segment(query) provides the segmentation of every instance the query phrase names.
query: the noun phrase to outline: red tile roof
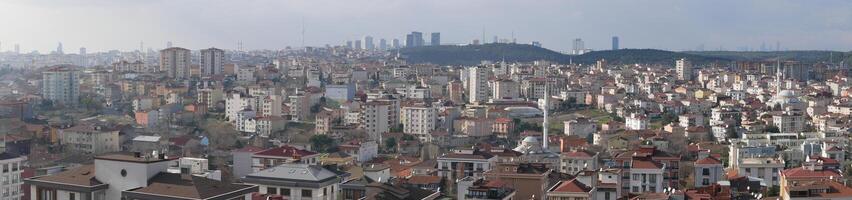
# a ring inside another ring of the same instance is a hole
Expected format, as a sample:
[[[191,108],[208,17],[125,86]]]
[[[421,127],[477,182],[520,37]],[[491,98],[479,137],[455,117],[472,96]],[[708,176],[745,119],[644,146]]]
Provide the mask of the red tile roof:
[[[435,184],[439,184],[441,180],[441,177],[437,176],[413,176],[407,180],[407,183],[412,184],[418,185]]]
[[[287,157],[292,158],[304,156],[308,156],[318,154],[315,152],[309,151],[295,148],[295,147],[285,145],[280,147],[269,149],[262,151],[256,153],[255,155],[263,156],[278,157]]]
[[[551,192],[564,192],[581,193],[585,193],[590,192],[592,188],[586,185],[575,179],[572,179],[574,180],[560,182],[557,186],[552,189]]]
[[[722,164],[721,161],[711,156],[709,156],[702,159],[695,161],[695,163],[693,164],[700,165],[711,165]]]
[[[837,171],[831,170],[815,170],[807,169],[804,167],[798,167],[796,168],[788,169],[781,171],[782,175],[788,178],[823,178],[828,179],[833,177],[840,178],[841,176]]]
[[[658,163],[658,162],[646,160],[642,160],[634,159],[632,162],[632,168],[639,169],[660,169],[662,168],[662,164]]]

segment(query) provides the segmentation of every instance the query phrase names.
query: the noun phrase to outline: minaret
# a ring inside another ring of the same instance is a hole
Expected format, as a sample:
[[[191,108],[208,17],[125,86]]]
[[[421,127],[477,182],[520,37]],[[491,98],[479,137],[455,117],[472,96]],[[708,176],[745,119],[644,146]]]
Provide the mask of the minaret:
[[[776,75],[775,79],[776,83],[776,91],[775,89],[776,94],[780,93],[781,85],[780,87],[781,81],[780,82],[781,76],[781,71],[780,58],[777,58],[776,61],[777,61],[776,66]]]
[[[546,77],[548,77],[545,75],[545,90],[543,112],[543,122],[542,126],[543,130],[542,149],[544,151],[548,151],[548,145],[549,141],[548,136],[548,110],[549,104],[548,106],[549,95],[548,86],[549,81]]]

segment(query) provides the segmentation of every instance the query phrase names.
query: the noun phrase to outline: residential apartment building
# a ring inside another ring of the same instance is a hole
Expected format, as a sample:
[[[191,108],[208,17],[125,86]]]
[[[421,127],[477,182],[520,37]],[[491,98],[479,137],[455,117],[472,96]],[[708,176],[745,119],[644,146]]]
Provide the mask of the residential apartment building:
[[[341,179],[340,175],[335,172],[316,165],[303,164],[299,163],[286,163],[246,175],[241,181],[245,183],[257,186],[260,194],[271,195],[279,195],[286,199],[295,200],[333,200],[338,199]]]
[[[480,177],[484,172],[492,170],[497,161],[497,157],[489,153],[478,149],[472,150],[459,150],[439,156],[437,160],[438,162],[438,176],[444,177],[450,180],[452,180],[469,176]]]
[[[481,66],[477,67],[472,67],[465,70],[469,70],[468,77],[469,79],[467,83],[468,85],[467,91],[468,103],[474,103],[483,102],[489,99],[488,98],[489,88],[488,90],[489,69]]]
[[[429,142],[431,139],[431,134],[433,130],[435,130],[437,123],[437,109],[427,104],[416,104],[414,105],[402,107],[400,115],[403,126],[403,132],[407,134],[411,134],[417,137],[422,142]]]
[[[549,177],[553,170],[547,167],[542,163],[522,163],[518,164],[510,163],[500,163],[491,170],[484,173],[486,180],[498,180],[507,183],[508,186],[515,189],[516,192],[515,199],[545,199],[549,184]]]
[[[200,52],[201,56],[200,61],[200,66],[202,76],[207,77],[215,75],[223,74],[224,72],[225,52],[224,50],[215,48],[210,48],[206,49],[202,49]]]
[[[73,107],[77,106],[79,103],[80,88],[79,83],[79,75],[75,66],[65,65],[60,65],[51,67],[42,72],[42,98],[50,101],[57,105],[61,105]]]
[[[189,168],[182,169],[180,173],[168,173],[167,170],[174,159],[165,158],[163,154],[155,156],[139,154],[115,153],[94,157],[94,164],[85,165],[51,175],[37,176],[24,181],[30,185],[31,198],[41,200],[60,200],[83,199],[102,200],[125,199],[191,199],[195,200],[220,199],[251,199],[251,193],[258,191],[256,186],[225,182],[191,175]]]
[[[166,72],[167,77],[172,78],[179,80],[184,79],[188,79],[190,76],[190,71],[191,59],[190,50],[188,49],[177,47],[165,48],[167,49],[160,50],[160,71]]]
[[[575,150],[567,152],[562,152],[560,155],[560,165],[558,171],[562,173],[571,174],[576,174],[582,171],[591,170],[593,171],[598,169],[598,153],[584,150]]]
[[[97,155],[100,154],[120,151],[120,147],[119,130],[109,127],[105,127],[100,125],[83,123],[66,129],[62,129],[60,134],[61,138],[60,143],[66,148],[71,151],[88,153]]]
[[[381,134],[389,132],[391,127],[393,124],[392,116],[394,116],[392,105],[390,102],[380,101],[371,101],[363,104],[362,117],[361,124],[367,133],[369,138],[372,140],[381,141]]]

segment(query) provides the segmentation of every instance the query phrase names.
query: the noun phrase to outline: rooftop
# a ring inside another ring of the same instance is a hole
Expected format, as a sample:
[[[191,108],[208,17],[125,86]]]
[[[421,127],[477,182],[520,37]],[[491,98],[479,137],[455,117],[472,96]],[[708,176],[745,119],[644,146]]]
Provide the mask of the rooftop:
[[[149,186],[130,190],[125,193],[137,193],[149,195],[175,197],[194,199],[206,199],[226,195],[229,193],[244,194],[257,191],[257,186],[229,183],[196,176],[182,177],[181,174],[167,173],[159,173],[149,180]],[[243,191],[241,193],[236,191]]]

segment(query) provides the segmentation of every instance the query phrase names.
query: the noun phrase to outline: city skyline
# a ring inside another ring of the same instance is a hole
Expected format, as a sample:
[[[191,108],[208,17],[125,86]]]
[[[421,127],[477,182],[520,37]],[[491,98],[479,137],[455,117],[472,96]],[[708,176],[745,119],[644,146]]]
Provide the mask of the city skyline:
[[[48,54],[61,41],[68,50],[86,46],[90,53],[112,50],[138,50],[140,42],[145,42],[145,48],[162,49],[169,40],[177,46],[193,49],[211,48],[236,49],[240,41],[246,49],[278,49],[301,46],[303,38],[306,46],[343,45],[346,41],[371,36],[377,40],[405,39],[405,34],[415,31],[425,33],[440,32],[443,44],[471,43],[475,39],[490,41],[493,36],[510,39],[514,36],[521,43],[540,42],[544,48],[565,52],[571,49],[574,38],[583,38],[587,48],[595,50],[610,49],[612,35],[620,38],[620,48],[650,48],[679,51],[700,49],[713,50],[774,50],[777,43],[781,44],[781,50],[831,50],[848,51],[852,45],[852,13],[846,11],[852,9],[852,2],[824,1],[817,5],[795,1],[737,1],[705,2],[656,1],[648,2],[618,1],[605,3],[578,1],[547,1],[534,4],[516,1],[448,1],[426,2],[396,1],[356,1],[338,2],[316,1],[288,1],[218,2],[197,10],[197,1],[165,1],[125,2],[99,1],[38,1],[34,2],[1,2],[0,7],[8,9],[0,13],[0,24],[12,31],[0,33],[1,51],[12,51],[15,44],[20,44],[22,52],[37,51]]]

